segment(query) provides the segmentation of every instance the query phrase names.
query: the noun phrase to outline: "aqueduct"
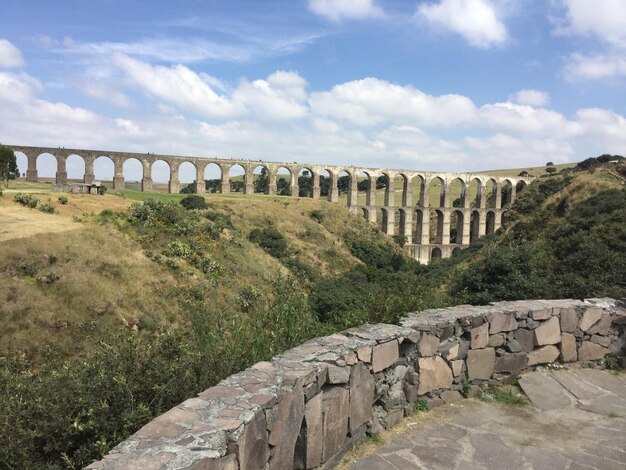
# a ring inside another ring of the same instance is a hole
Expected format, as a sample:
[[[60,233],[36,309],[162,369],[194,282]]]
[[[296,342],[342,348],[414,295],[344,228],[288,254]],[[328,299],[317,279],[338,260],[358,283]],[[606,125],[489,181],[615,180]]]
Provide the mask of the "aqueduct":
[[[27,162],[26,181],[39,181],[38,162],[41,157],[53,158],[56,164],[55,183],[61,186],[68,183],[67,161],[79,157],[84,165],[83,183],[91,183],[95,181],[94,164],[99,158],[107,158],[113,165],[112,185],[114,189],[123,189],[125,184],[124,169],[126,163],[134,160],[141,169],[141,191],[153,191],[152,175],[155,164],[166,165],[169,173],[168,190],[171,194],[180,192],[181,186],[179,171],[182,165],[192,165],[195,172],[194,193],[206,193],[205,175],[209,165],[220,171],[219,193],[231,193],[230,171],[237,166],[243,173],[242,193],[251,195],[255,190],[255,171],[262,168],[267,178],[265,194],[276,195],[279,181],[288,187],[288,194],[294,197],[303,196],[317,199],[324,197],[335,203],[340,203],[340,191],[346,194],[345,202],[350,211],[362,215],[370,222],[378,225],[385,234],[404,236],[406,240],[405,249],[421,262],[427,263],[434,258],[449,257],[458,250],[467,246],[475,239],[495,232],[503,223],[518,191],[524,188],[533,179],[528,177],[499,177],[475,173],[445,173],[361,167],[197,157],[58,148],[22,146],[8,146],[18,155],[23,154]],[[302,194],[299,185],[301,174],[306,174],[310,184],[309,194]],[[325,190],[320,189],[325,179]]]

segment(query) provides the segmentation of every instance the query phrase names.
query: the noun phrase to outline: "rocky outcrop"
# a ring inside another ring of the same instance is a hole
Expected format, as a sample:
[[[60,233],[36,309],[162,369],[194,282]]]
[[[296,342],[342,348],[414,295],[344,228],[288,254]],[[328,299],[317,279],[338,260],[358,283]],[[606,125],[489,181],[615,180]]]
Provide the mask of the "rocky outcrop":
[[[119,445],[101,461],[91,464],[87,469],[202,469],[221,470],[329,468],[357,441],[391,426],[415,409],[416,402],[426,400],[431,406],[460,399],[462,392],[487,382],[497,382],[537,365],[558,361],[598,365],[607,354],[623,361],[625,351],[626,307],[613,299],[591,299],[585,301],[567,300],[502,302],[480,307],[464,306],[408,314],[398,325],[366,325],[309,341],[266,362],[262,362],[228,378],[155,419]]]

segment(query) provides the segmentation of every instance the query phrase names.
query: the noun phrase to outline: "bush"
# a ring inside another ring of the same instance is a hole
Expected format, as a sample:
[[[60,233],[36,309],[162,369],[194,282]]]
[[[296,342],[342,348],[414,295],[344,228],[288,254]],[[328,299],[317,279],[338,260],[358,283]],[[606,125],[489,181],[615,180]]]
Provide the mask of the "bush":
[[[193,194],[195,195],[190,195],[184,198],[179,203],[188,210],[207,209],[208,206],[204,198],[200,196]]]
[[[311,219],[312,219],[318,222],[318,223],[322,223],[324,219],[324,215],[322,211],[318,209],[314,209],[316,210],[312,210],[309,215]]]
[[[42,212],[51,214],[55,213],[55,209],[52,205],[48,204],[39,204],[37,207],[38,210]]]
[[[58,198],[58,202],[63,205],[67,205],[68,203],[68,198],[65,196],[61,196]]]
[[[249,240],[257,244],[270,255],[278,259],[285,257],[287,254],[287,242],[283,235],[274,227],[270,227],[263,229],[254,229],[249,236]]]
[[[36,208],[38,204],[40,201],[36,198],[29,194],[20,193],[16,193],[14,197],[14,201],[23,205],[30,208]]]

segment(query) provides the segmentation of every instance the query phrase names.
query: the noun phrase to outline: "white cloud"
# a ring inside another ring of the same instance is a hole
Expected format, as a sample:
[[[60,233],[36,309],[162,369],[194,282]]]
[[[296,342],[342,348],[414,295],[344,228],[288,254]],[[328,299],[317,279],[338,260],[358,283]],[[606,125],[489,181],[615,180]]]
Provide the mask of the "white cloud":
[[[509,96],[509,100],[522,105],[527,105],[535,107],[542,107],[546,106],[550,102],[550,98],[548,93],[532,89],[525,89],[517,92]]]
[[[315,13],[328,19],[335,21],[339,21],[345,19],[359,19],[374,18],[383,16],[383,10],[376,4],[374,0],[309,0],[309,9]]]
[[[506,27],[499,17],[492,3],[488,0],[441,0],[437,3],[420,5],[417,10],[416,18],[426,20],[433,28],[457,33],[464,37],[473,47],[486,48],[504,44],[508,38]]]
[[[565,67],[565,77],[570,80],[585,79],[602,79],[622,76],[626,76],[626,55],[622,54],[606,54],[586,55],[578,53],[574,53],[569,57],[567,65]]]
[[[603,41],[622,48],[626,47],[626,2],[622,0],[561,0],[561,4],[565,9],[565,17],[560,20],[557,32],[568,35],[592,35]]]
[[[126,108],[132,105],[130,98],[126,94],[115,87],[114,85],[95,81],[85,81],[81,86],[82,90],[86,95],[106,101],[117,106]]]
[[[9,68],[22,66],[24,62],[22,55],[19,49],[15,47],[12,43],[5,39],[0,39],[0,67],[5,68]]]

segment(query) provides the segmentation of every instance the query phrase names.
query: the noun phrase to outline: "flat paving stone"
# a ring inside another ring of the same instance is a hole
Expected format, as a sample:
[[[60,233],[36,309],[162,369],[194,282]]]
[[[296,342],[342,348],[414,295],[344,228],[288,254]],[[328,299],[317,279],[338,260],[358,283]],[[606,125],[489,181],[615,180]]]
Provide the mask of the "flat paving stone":
[[[467,470],[517,469],[536,470],[626,470],[626,413],[620,415],[609,410],[626,401],[626,383],[623,372],[617,376],[605,371],[585,369],[555,371],[542,370],[522,375],[519,381],[533,403],[525,407],[514,407],[492,402],[470,399],[443,406],[420,416],[415,422],[407,421],[401,431],[393,431],[386,443],[376,448],[372,455],[346,463],[340,468],[354,470],[446,470],[450,469]]]

